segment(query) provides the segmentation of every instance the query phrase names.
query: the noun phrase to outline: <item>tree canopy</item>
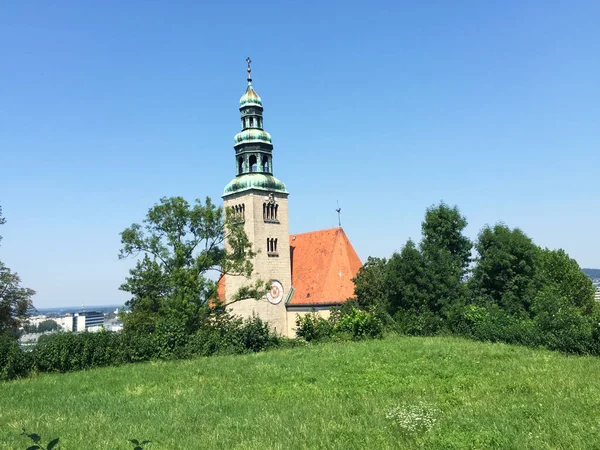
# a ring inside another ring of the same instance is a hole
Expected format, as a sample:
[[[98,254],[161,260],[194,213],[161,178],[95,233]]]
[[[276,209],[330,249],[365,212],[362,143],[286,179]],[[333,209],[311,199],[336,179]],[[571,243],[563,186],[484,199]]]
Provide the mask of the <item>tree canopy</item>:
[[[14,273],[0,260],[0,334],[5,333],[16,335],[20,326],[27,320],[28,312],[32,307],[32,296],[36,293],[31,289],[25,288],[21,286],[21,280],[17,273]],[[2,210],[0,206],[0,225],[4,224],[6,220],[2,215]]]
[[[130,270],[130,275],[120,289],[130,293],[131,297],[127,304],[132,312],[123,316],[125,328],[152,331],[160,317],[175,315],[184,322],[187,331],[193,332],[201,325],[203,311],[208,307],[210,302],[217,300],[215,278],[228,274],[249,277],[253,269],[251,261],[255,254],[241,224],[234,221],[232,215],[215,206],[208,197],[203,204],[199,199],[192,205],[181,197],[165,197],[152,207],[141,224],[133,224],[121,233],[122,248],[119,254],[119,258],[139,257],[134,268]],[[235,300],[262,297],[266,292],[264,283],[256,282],[241,289],[235,296]],[[207,276],[209,272],[216,274],[212,279]]]

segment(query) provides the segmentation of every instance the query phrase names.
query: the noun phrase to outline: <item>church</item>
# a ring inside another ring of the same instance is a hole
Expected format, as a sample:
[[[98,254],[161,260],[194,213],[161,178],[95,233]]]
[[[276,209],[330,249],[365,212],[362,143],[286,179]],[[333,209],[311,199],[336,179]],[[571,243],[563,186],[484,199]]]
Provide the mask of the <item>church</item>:
[[[284,183],[274,177],[273,160],[273,146],[270,134],[263,128],[263,103],[252,84],[250,61],[248,57],[247,88],[240,100],[241,130],[234,138],[235,160],[235,177],[223,190],[224,209],[231,210],[238,221],[243,222],[245,231],[256,253],[253,263],[254,270],[250,280],[241,276],[225,275],[220,279],[218,286],[218,297],[233,314],[246,318],[256,314],[281,335],[295,337],[296,316],[314,311],[326,318],[329,314],[329,308],[339,305],[355,294],[353,280],[362,264],[342,227],[290,235],[288,219],[288,192]],[[261,300],[248,299],[230,304],[233,296],[242,286],[259,279],[270,283],[271,287],[266,297]]]

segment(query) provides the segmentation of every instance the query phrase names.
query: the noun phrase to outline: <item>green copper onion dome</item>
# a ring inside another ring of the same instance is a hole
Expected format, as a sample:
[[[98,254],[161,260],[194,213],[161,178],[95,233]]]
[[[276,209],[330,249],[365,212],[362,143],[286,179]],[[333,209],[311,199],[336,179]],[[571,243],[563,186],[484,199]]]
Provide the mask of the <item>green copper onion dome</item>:
[[[260,142],[269,144],[273,144],[269,133],[261,129],[254,128],[250,128],[242,131],[236,134],[234,138],[234,145],[238,145],[242,143],[247,143]]]
[[[274,176],[262,173],[251,173],[234,178],[224,189],[223,197],[230,194],[252,189],[263,190],[263,191],[272,192],[287,193],[285,184],[276,178]]]
[[[240,99],[240,108],[249,106],[253,106],[262,107],[262,100],[253,88],[250,78],[248,81],[248,86],[244,94]]]

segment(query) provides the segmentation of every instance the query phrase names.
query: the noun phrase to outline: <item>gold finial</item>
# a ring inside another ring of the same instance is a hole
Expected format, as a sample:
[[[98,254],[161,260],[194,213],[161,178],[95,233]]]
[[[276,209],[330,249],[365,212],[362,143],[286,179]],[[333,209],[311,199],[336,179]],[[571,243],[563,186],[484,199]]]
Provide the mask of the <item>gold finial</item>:
[[[251,75],[251,64],[252,62],[249,56],[248,58],[247,56],[246,61],[248,65],[247,69],[248,75],[248,81],[250,81],[252,80]]]

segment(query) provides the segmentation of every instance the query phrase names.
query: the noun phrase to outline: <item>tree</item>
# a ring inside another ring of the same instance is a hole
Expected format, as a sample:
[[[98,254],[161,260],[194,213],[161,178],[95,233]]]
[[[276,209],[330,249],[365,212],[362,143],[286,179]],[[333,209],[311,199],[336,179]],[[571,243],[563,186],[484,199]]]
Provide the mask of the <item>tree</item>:
[[[431,286],[425,259],[413,241],[409,239],[402,249],[400,253],[394,253],[388,263],[388,272],[387,281],[390,309],[390,314],[394,315],[399,311],[410,311],[416,313],[420,313],[424,311],[429,310],[433,299]]]
[[[550,250],[546,248],[540,251],[539,258],[542,281],[545,285],[550,285],[556,289],[559,295],[566,299],[571,305],[580,309],[584,314],[590,314],[596,305],[594,298],[594,288],[591,279],[582,271],[577,262],[573,259],[562,249],[556,250]]]
[[[41,333],[60,330],[59,324],[54,320],[48,319],[41,322],[37,325],[25,324],[23,328],[26,333]]]
[[[28,312],[32,306],[31,297],[36,293],[31,289],[25,288],[21,286],[21,280],[17,273],[14,273],[0,260],[0,334],[7,333],[16,335],[20,326],[27,320]],[[0,206],[0,225],[5,224],[5,219],[2,215],[2,210]]]
[[[453,274],[462,277],[466,274],[471,258],[472,243],[463,233],[467,225],[466,217],[462,216],[457,206],[451,208],[443,202],[438,205],[427,208],[425,219],[422,223],[422,240],[420,246],[422,252],[424,256],[434,262],[441,256],[447,257],[450,263]]]
[[[430,207],[426,210],[425,219],[422,223],[422,239],[420,246],[427,270],[428,282],[430,293],[429,310],[447,317],[455,307],[463,303],[465,296],[465,286],[464,281],[471,259],[472,242],[463,233],[467,225],[467,220],[460,212],[457,206],[450,207],[443,202]]]
[[[255,255],[241,223],[236,223],[229,211],[224,212],[207,198],[204,204],[198,199],[192,206],[181,197],[163,198],[148,211],[142,225],[134,224],[121,233],[122,248],[118,258],[142,256],[120,289],[130,293],[132,297],[127,303],[131,312],[123,315],[125,328],[140,331],[153,331],[159,319],[170,316],[183,323],[187,332],[193,332],[202,326],[205,313],[211,301],[216,301],[216,283],[205,275],[212,270],[221,277],[227,274],[250,277],[253,269],[251,260]],[[244,287],[234,296],[234,301],[250,298],[260,298],[266,294],[265,284],[260,281]]]
[[[353,280],[354,284],[354,291],[358,305],[362,308],[372,310],[379,310],[388,311],[388,290],[386,277],[387,263],[384,258],[369,257],[364,265],[360,268],[358,273]]]
[[[540,251],[533,241],[518,228],[512,229],[503,224],[498,224],[493,227],[485,226],[480,233],[475,247],[479,255],[477,259],[469,285],[473,303],[484,305],[495,304],[509,314],[528,315],[534,298],[540,286],[539,270],[539,257]]]

